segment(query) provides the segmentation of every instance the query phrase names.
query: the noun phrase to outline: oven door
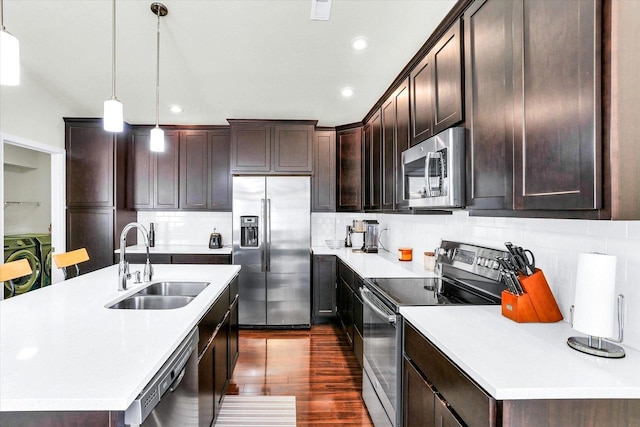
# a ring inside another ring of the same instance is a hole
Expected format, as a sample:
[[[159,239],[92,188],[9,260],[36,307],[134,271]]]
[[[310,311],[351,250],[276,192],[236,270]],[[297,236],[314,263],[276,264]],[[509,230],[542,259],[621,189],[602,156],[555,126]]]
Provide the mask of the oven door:
[[[401,337],[401,327],[396,324],[400,317],[395,314],[393,310],[386,305],[366,287],[361,287],[360,292],[363,303],[364,340],[363,363],[363,398],[375,426],[382,427],[396,426],[399,413],[399,369]]]

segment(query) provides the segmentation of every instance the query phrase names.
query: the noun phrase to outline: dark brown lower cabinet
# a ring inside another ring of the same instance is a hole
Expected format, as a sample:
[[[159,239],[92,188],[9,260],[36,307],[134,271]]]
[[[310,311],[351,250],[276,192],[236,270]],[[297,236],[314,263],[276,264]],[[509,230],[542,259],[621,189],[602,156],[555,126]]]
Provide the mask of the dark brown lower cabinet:
[[[471,378],[410,324],[405,323],[404,328],[405,333],[402,394],[403,427],[424,426],[515,427],[588,427],[611,426],[640,426],[640,399],[573,399],[549,400],[542,399],[520,400],[497,400],[483,390]]]
[[[336,315],[336,257],[332,255],[313,255],[313,324],[320,323],[333,319]]]
[[[405,358],[403,360],[403,407],[403,427],[433,427],[435,424],[435,394],[432,389],[409,360]]]
[[[362,279],[352,270],[338,258],[337,293],[337,313],[342,327],[360,365],[363,366],[363,304],[358,292],[358,286],[360,286]]]

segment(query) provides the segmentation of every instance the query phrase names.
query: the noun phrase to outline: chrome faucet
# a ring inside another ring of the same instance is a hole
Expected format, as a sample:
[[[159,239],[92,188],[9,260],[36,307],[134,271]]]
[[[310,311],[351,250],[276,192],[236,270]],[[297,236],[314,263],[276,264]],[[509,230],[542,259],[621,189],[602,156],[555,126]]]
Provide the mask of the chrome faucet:
[[[146,263],[144,267],[144,281],[147,282],[152,280],[153,274],[153,268],[150,262],[149,253],[149,244],[148,233],[145,227],[139,223],[133,222],[126,225],[121,232],[120,241],[120,259],[118,271],[118,290],[122,291],[127,289],[127,280],[131,278],[132,274],[129,271],[129,263],[125,260],[126,248],[126,235],[132,228],[136,228],[142,232],[146,249]],[[133,273],[136,277],[137,283],[139,283],[139,270]]]

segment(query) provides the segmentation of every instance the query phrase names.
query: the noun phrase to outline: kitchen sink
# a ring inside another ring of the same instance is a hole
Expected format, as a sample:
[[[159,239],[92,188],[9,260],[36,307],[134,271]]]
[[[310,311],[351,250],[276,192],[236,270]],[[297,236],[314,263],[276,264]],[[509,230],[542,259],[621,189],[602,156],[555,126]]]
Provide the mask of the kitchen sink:
[[[165,281],[153,283],[141,290],[135,295],[149,295],[172,296],[186,296],[195,297],[209,285],[209,282]]]
[[[196,297],[190,296],[174,296],[152,295],[143,295],[135,294],[127,298],[108,307],[111,309],[124,309],[143,310],[147,309],[154,310],[176,309],[185,306],[192,301]]]
[[[127,298],[109,306],[110,309],[122,309],[145,310],[143,309],[158,310],[173,309],[186,306],[190,302],[209,285],[209,282],[166,281],[153,283]]]

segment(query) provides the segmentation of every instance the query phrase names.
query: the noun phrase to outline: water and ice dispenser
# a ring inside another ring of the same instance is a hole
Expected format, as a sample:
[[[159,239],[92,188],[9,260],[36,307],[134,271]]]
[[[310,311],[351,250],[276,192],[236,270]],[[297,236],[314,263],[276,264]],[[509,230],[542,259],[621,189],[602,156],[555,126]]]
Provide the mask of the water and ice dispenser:
[[[259,247],[259,241],[258,237],[259,233],[258,226],[258,216],[241,216],[240,219],[240,247]]]

